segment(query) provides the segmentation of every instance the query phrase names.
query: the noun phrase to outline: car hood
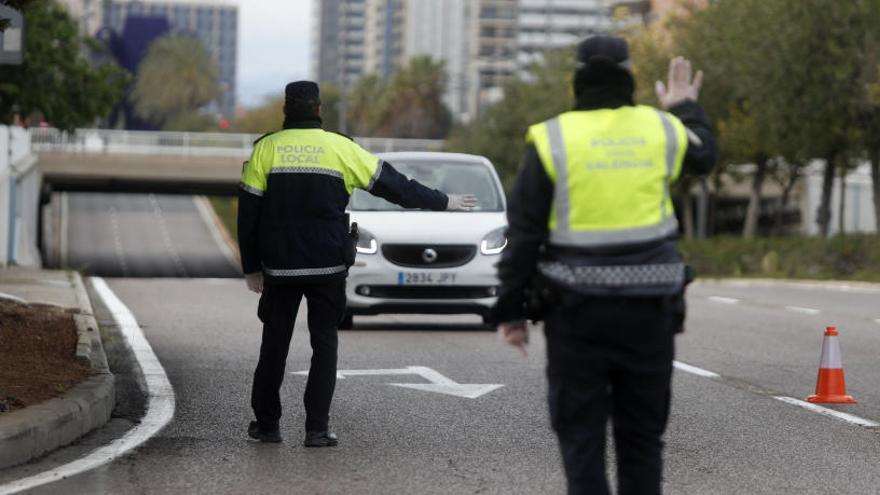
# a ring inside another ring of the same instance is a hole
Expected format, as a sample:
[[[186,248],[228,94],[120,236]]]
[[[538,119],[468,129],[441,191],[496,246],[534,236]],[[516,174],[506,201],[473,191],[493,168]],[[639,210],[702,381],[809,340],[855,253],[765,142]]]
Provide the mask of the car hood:
[[[351,211],[351,220],[375,236],[380,244],[398,243],[435,244],[479,244],[488,233],[495,229],[506,226],[506,214],[502,212],[448,212],[402,211],[381,212]]]

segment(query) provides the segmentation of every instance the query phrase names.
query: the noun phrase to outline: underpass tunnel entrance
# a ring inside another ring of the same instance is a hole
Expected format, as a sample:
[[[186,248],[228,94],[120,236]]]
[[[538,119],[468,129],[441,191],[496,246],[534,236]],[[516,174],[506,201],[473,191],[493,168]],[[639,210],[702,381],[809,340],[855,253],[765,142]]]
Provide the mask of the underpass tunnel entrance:
[[[235,200],[230,197],[148,192],[108,192],[65,190],[48,193],[42,212],[41,248],[44,267],[77,270],[87,275],[110,277],[233,278],[242,276],[234,234],[226,226],[233,226],[236,208]]]

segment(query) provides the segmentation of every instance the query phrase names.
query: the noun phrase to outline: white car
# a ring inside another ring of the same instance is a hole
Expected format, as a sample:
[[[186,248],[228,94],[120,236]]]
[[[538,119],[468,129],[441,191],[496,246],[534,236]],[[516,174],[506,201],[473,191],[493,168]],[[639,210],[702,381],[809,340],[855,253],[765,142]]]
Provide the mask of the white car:
[[[477,196],[480,204],[472,211],[444,212],[407,210],[360,190],[355,191],[349,204],[350,221],[358,223],[360,234],[355,265],[350,270],[347,285],[347,311],[341,328],[351,328],[354,315],[373,315],[385,313],[476,314],[486,317],[495,302],[499,283],[496,266],[506,245],[506,200],[499,178],[491,162],[484,157],[464,154],[429,152],[399,152],[378,155],[403,174],[427,186],[448,193],[471,193]]]

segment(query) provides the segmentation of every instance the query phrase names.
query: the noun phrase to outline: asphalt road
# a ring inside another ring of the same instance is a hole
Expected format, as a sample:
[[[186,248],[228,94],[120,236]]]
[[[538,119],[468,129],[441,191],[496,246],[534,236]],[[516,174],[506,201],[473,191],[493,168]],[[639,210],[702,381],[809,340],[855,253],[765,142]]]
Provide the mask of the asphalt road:
[[[247,396],[260,338],[254,313],[257,299],[235,280],[128,280],[113,280],[110,285],[135,314],[168,374],[177,396],[177,411],[171,425],[135,452],[107,466],[33,491],[46,493],[562,493],[563,480],[544,405],[543,340],[536,331],[526,360],[498,343],[493,333],[468,329],[478,321],[444,317],[378,317],[357,319],[357,329],[341,333],[341,369],[394,369],[410,366],[427,366],[460,383],[504,384],[501,388],[473,400],[388,385],[395,382],[425,383],[419,376],[354,376],[339,381],[332,422],[342,442],[336,449],[307,450],[300,446],[304,416],[300,403],[305,378],[289,375],[283,389],[285,415],[282,425],[284,445],[262,445],[247,441],[243,431],[250,416]],[[877,360],[880,332],[878,290],[864,292],[704,283],[691,289],[689,329],[678,341],[678,360],[721,374],[718,380],[676,371],[672,419],[667,436],[666,493],[879,493],[880,433],[778,401],[773,394],[802,398],[813,391],[824,324],[838,324],[850,391],[861,403],[833,408],[880,422]],[[306,330],[300,317],[289,360],[289,371],[306,370],[309,356]]]
[[[68,233],[62,241],[62,263],[90,275],[114,277],[240,277],[240,271],[234,259],[228,253],[224,253],[207,220],[199,210],[198,199],[190,196],[135,194],[68,193],[62,196],[62,231]]]
[[[477,318],[420,316],[355,318],[356,329],[341,333],[340,369],[365,370],[428,367],[459,383],[504,385],[475,399],[389,385],[393,383],[425,384],[420,375],[352,376],[339,380],[331,421],[340,438],[339,448],[314,450],[301,447],[304,417],[300,400],[306,379],[289,374],[282,391],[285,414],[282,423],[283,445],[263,445],[246,440],[245,428],[252,415],[247,402],[261,335],[255,313],[258,297],[246,291],[240,279],[110,279],[110,286],[135,315],[165,369],[176,394],[177,407],[172,423],[138,449],[100,468],[31,491],[38,494],[195,493],[318,493],[322,494],[451,493],[510,494],[563,493],[564,481],[545,406],[544,340],[536,330],[526,358],[499,344],[494,334],[476,329]],[[838,326],[849,391],[860,404],[829,407],[880,423],[880,289],[739,282],[703,282],[690,288],[688,331],[677,340],[677,360],[720,375],[712,378],[676,370],[672,416],[667,436],[665,492],[675,494],[861,494],[880,493],[880,429],[861,426],[780,401],[775,396],[802,398],[813,392],[824,326]],[[104,430],[36,464],[0,472],[0,484],[72,460],[137,423],[137,400],[126,400],[126,409]],[[304,313],[297,322],[287,370],[306,370],[310,356]],[[113,239],[112,229],[95,232],[93,247]],[[87,211],[111,217],[105,204]],[[99,303],[97,309],[103,324],[110,319]],[[157,198],[164,216],[173,209]],[[140,222],[155,221],[139,208]],[[138,204],[153,208],[150,199]],[[168,227],[173,241],[178,231]]]

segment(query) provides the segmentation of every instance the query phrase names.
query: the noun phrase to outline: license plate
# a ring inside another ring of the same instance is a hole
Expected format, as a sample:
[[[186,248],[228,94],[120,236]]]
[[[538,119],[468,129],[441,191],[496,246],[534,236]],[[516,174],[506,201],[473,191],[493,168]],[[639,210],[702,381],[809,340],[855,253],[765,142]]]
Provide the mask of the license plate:
[[[407,285],[454,285],[456,278],[456,274],[445,272],[436,273],[432,272],[399,272],[398,279],[398,285],[402,286]]]

